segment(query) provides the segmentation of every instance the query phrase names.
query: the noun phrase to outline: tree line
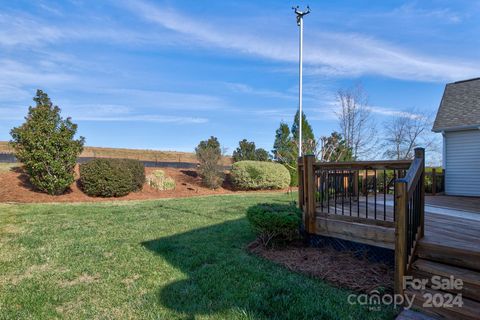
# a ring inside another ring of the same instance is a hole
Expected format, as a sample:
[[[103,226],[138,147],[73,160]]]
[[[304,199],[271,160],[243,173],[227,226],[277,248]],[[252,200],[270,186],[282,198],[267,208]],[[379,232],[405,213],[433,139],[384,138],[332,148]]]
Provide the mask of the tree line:
[[[383,123],[383,127],[380,131],[371,114],[376,110],[368,104],[367,96],[360,85],[349,89],[339,90],[336,97],[337,105],[335,114],[338,124],[338,131],[334,131],[329,135],[316,139],[312,128],[305,114],[302,114],[302,154],[314,154],[318,161],[336,162],[367,159],[371,160],[380,157],[399,160],[413,158],[415,148],[421,146],[429,150],[435,150],[435,144],[429,133],[431,125],[431,116],[414,109],[391,114],[389,120]],[[23,124],[11,130],[12,139],[10,143],[14,147],[16,155],[23,164],[32,184],[40,190],[52,194],[62,194],[74,181],[73,172],[78,155],[82,152],[85,140],[82,136],[75,140],[77,126],[69,118],[63,119],[60,115],[60,108],[52,104],[47,94],[39,89],[34,99],[36,106],[30,108]],[[255,142],[244,139],[240,141],[238,146],[233,152],[233,160],[273,161],[283,164],[290,172],[292,185],[297,185],[297,169],[300,114],[297,110],[291,126],[282,121],[275,133],[275,137],[271,153],[264,149],[256,147]],[[209,140],[201,141],[195,149],[199,164],[199,173],[208,187],[218,188],[224,180],[223,168],[220,163],[225,152],[217,138],[212,136]]]

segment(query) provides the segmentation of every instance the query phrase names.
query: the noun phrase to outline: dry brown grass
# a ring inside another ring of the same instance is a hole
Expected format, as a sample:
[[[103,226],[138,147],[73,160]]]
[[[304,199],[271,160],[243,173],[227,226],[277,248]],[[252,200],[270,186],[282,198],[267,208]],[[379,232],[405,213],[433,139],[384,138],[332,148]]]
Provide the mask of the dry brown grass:
[[[95,157],[118,158],[124,158],[141,160],[146,161],[171,162],[185,162],[196,163],[197,161],[195,153],[191,152],[165,151],[138,149],[115,148],[97,147],[85,147],[80,157]],[[8,153],[12,153],[13,149],[4,141],[0,141],[0,152]],[[226,157],[222,160],[224,165],[228,165],[232,164],[232,157]]]

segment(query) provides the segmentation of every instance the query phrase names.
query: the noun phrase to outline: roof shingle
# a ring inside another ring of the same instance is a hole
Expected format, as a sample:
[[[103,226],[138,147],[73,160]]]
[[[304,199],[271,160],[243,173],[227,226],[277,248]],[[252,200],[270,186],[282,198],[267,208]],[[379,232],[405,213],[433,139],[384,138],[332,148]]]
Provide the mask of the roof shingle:
[[[465,80],[447,84],[436,117],[433,128],[432,130],[436,132],[445,131],[467,127],[473,127],[477,125],[480,127],[480,78],[474,78],[476,79]]]

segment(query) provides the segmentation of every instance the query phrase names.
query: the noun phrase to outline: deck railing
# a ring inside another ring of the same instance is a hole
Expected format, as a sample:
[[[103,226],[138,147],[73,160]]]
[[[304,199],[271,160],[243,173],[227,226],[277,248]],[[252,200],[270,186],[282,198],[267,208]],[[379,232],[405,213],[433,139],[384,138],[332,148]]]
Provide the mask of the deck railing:
[[[370,220],[394,221],[393,210],[387,210],[391,205],[392,200],[389,195],[394,193],[394,182],[397,177],[403,177],[407,169],[410,167],[411,161],[408,160],[402,161],[367,161],[332,163],[317,163],[315,166],[315,173],[316,197],[317,205],[322,213],[330,214],[345,215],[358,218]]]
[[[425,156],[423,147],[415,149],[415,158],[405,177],[395,181],[395,213],[396,217],[395,222],[395,292],[403,295],[403,278],[412,265],[413,260],[418,242],[424,235],[424,227],[425,185],[424,181],[425,173]]]
[[[314,155],[307,155],[299,159],[298,165],[299,179],[299,205],[303,212],[304,225],[307,233],[315,233],[317,213],[325,215],[348,215],[347,219],[366,224],[372,224],[395,228],[395,291],[403,294],[403,277],[410,268],[412,263],[418,241],[424,234],[425,174],[425,156],[424,149],[418,147],[415,151],[415,157],[413,161],[381,161],[330,163],[315,162]]]

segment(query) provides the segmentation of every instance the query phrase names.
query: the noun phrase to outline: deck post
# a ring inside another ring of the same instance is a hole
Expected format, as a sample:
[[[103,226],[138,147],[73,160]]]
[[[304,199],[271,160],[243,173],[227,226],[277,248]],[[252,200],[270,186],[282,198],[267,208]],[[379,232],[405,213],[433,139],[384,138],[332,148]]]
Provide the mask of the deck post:
[[[396,200],[395,213],[395,267],[394,288],[396,294],[403,294],[404,290],[403,284],[403,280],[406,272],[407,256],[406,240],[407,224],[408,193],[407,188],[407,182],[402,179],[395,180],[395,196]]]
[[[303,185],[304,189],[303,193],[304,201],[304,224],[305,228],[308,233],[315,233],[315,212],[316,208],[315,197],[315,173],[314,169],[315,161],[315,155],[305,155],[303,158]]]
[[[419,233],[420,238],[424,237],[424,232],[425,210],[425,149],[423,148],[416,148],[415,151],[415,156],[416,158],[420,158],[423,160],[422,163],[422,174],[421,178],[420,205],[420,235]],[[432,180],[433,182],[433,177]]]

